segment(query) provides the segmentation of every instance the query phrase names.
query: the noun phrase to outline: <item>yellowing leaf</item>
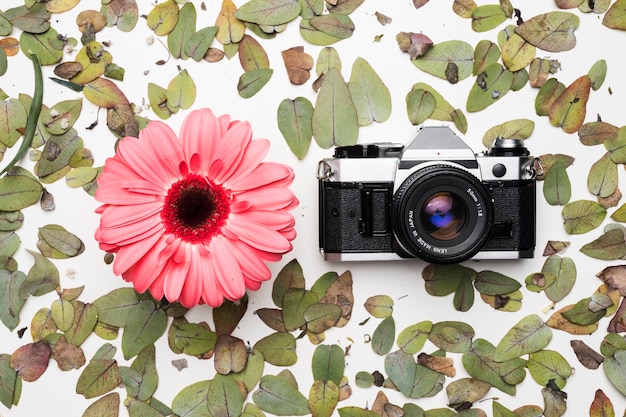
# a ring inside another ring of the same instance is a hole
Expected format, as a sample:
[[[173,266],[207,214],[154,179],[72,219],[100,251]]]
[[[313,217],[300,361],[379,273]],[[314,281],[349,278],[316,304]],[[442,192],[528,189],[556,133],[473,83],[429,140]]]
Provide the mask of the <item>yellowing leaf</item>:
[[[603,25],[612,29],[626,30],[626,0],[618,0],[612,4],[605,14],[602,21]]]
[[[579,23],[579,18],[570,12],[553,11],[543,14],[537,15],[528,20],[516,27],[515,32],[531,44],[545,51],[552,52],[558,52],[570,50],[575,46],[576,40],[574,32],[578,27]]]
[[[528,66],[535,57],[536,52],[536,48],[525,40],[520,36],[514,33],[502,46],[502,59],[505,66],[509,71],[513,72],[518,71]]]
[[[245,30],[245,24],[235,16],[237,9],[236,5],[234,4],[232,0],[223,0],[221,10],[216,20],[215,24],[218,28],[215,38],[223,45],[238,43],[243,38]]]
[[[99,107],[110,108],[120,104],[125,105],[129,104],[128,100],[124,94],[113,81],[100,77],[85,85],[83,92],[86,99]]]
[[[588,75],[584,75],[576,80],[561,93],[551,105],[548,114],[550,121],[553,126],[561,127],[565,133],[572,133],[577,131],[583,125],[586,114],[586,106],[589,96],[591,85],[591,81]]]
[[[239,60],[244,71],[252,71],[252,70],[269,68],[270,64],[267,54],[259,42],[254,38],[248,35],[244,35],[238,45]]]
[[[53,13],[62,13],[67,11],[71,9],[78,4],[81,0],[50,0],[45,3],[45,7],[48,12]]]
[[[298,0],[250,0],[245,3],[235,12],[235,16],[239,19],[248,22],[255,23],[261,25],[273,26],[287,23],[296,18],[299,14],[301,10],[301,6]]]
[[[468,43],[461,40],[451,40],[437,43],[430,47],[426,53],[420,57],[411,61],[416,67],[428,73],[453,83],[453,84],[470,76],[473,70],[474,48]],[[449,73],[451,67],[455,68],[456,75],[452,80]]]
[[[495,140],[499,137],[514,139],[526,139],[530,137],[534,131],[535,123],[529,119],[514,119],[516,120],[511,120],[492,127],[483,135],[482,144],[487,148],[491,147]]]
[[[147,14],[146,21],[148,26],[156,35],[161,36],[168,35],[175,27],[178,21],[179,13],[179,5],[173,0],[166,0],[166,1],[158,4]]]

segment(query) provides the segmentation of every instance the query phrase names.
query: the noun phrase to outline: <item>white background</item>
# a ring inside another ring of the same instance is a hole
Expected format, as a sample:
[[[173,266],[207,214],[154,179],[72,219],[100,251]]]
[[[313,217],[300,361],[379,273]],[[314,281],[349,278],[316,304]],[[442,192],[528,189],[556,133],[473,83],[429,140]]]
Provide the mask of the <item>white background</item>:
[[[395,300],[394,316],[398,332],[409,325],[424,320],[455,320],[470,323],[477,335],[496,345],[509,328],[528,314],[539,314],[545,321],[552,313],[547,296],[522,289],[524,297],[522,309],[515,313],[496,312],[477,297],[473,308],[465,314],[454,310],[451,297],[435,298],[425,293],[421,272],[425,264],[419,261],[376,263],[326,263],[318,253],[316,165],[319,159],[332,155],[330,150],[320,150],[314,142],[302,162],[291,154],[276,125],[276,109],[282,99],[303,96],[316,101],[311,85],[315,75],[303,86],[290,86],[281,56],[281,51],[300,44],[316,59],[321,47],[310,45],[299,36],[297,20],[273,40],[259,40],[267,52],[274,74],[267,86],[251,99],[240,99],[235,88],[242,71],[237,57],[213,64],[171,59],[166,65],[156,66],[155,61],[167,58],[167,50],[158,42],[148,43],[152,34],[142,18],[130,34],[108,27],[96,36],[99,41],[109,41],[114,62],[126,69],[126,78],[120,86],[132,103],[147,102],[148,81],[164,86],[177,74],[177,66],[188,70],[199,88],[194,108],[207,107],[251,122],[255,137],[269,138],[273,145],[267,159],[290,164],[297,174],[292,188],[301,202],[294,212],[298,232],[293,251],[271,267],[276,274],[289,259],[298,258],[310,286],[323,272],[351,270],[354,280],[355,305],[351,321],[345,328],[328,330],[326,342],[350,348],[345,372],[353,383],[356,371],[384,371],[383,358],[375,355],[365,340],[379,322],[377,318],[359,326],[368,315],[362,305],[369,296],[386,293]],[[473,78],[451,85],[416,69],[398,47],[395,38],[399,31],[426,33],[435,43],[459,38],[475,45],[481,39],[497,40],[497,30],[481,34],[472,32],[470,22],[452,13],[452,0],[433,1],[417,11],[409,0],[367,0],[351,16],[357,26],[353,36],[333,46],[339,51],[346,80],[355,57],[363,57],[371,64],[392,92],[393,112],[388,122],[360,129],[359,142],[390,141],[408,143],[417,131],[406,116],[405,97],[415,82],[426,82],[442,94],[455,108],[464,109]],[[72,260],[56,261],[64,289],[85,285],[81,300],[90,301],[126,283],[110,271],[92,236],[99,218],[94,211],[98,204],[80,189],[70,189],[61,181],[47,187],[55,196],[57,210],[45,214],[37,206],[25,210],[26,221],[19,233],[23,243],[17,256],[21,270],[28,271],[33,260],[24,249],[35,249],[38,227],[54,222],[62,225],[85,241],[86,253]],[[601,118],[617,126],[623,126],[626,95],[623,50],[626,34],[601,26],[601,16],[571,11],[581,18],[574,50],[551,55],[538,50],[538,56],[559,59],[563,68],[555,76],[566,85],[587,72],[595,60],[606,59],[608,66],[607,80],[601,89],[590,94],[586,122]],[[572,200],[595,198],[587,191],[586,178],[589,167],[605,153],[602,146],[584,147],[575,135],[566,134],[533,113],[536,90],[527,86],[520,92],[510,92],[494,105],[479,113],[465,113],[470,127],[464,138],[475,151],[480,151],[483,133],[490,127],[511,119],[529,118],[537,124],[527,144],[533,154],[566,153],[577,158],[568,171],[573,185]],[[547,240],[568,240],[573,243],[563,255],[574,259],[579,273],[574,291],[555,307],[560,308],[591,295],[602,282],[594,276],[608,265],[623,263],[592,260],[579,252],[579,247],[601,235],[601,228],[579,237],[565,234],[559,207],[547,206],[538,186],[537,251],[533,260],[468,263],[475,270],[493,269],[522,281],[529,274],[540,270],[545,259],[541,255]],[[81,371],[60,372],[53,361],[38,382],[24,383],[20,405],[9,410],[0,405],[0,416],[78,416],[92,402],[75,393],[76,381]],[[587,415],[596,389],[602,388],[622,415],[626,399],[609,384],[602,370],[588,371],[577,361],[569,344],[576,337],[598,350],[609,319],[604,318],[595,334],[584,338],[556,330],[548,348],[561,352],[575,369],[564,390],[569,395],[567,416]],[[213,377],[213,361],[199,361],[187,356],[191,367],[179,372],[170,363],[181,357],[170,352],[164,336],[156,346],[160,382],[155,397],[167,405],[184,386]],[[96,167],[112,154],[115,140],[105,125],[105,113],[84,100],[81,118],[75,126],[96,159]],[[271,281],[251,295],[248,311],[235,335],[251,343],[272,332],[252,312],[260,307],[271,307]],[[10,97],[33,92],[31,64],[22,53],[9,59],[9,71],[0,80],[0,86]],[[513,397],[493,389],[487,394],[510,409],[529,404],[543,405],[540,386],[528,375]],[[298,363],[291,368],[306,396],[312,381],[310,355],[314,348],[306,338],[298,341]],[[61,34],[80,38],[74,19],[79,10],[101,8],[98,0],[83,0],[73,11],[52,16],[52,26]],[[55,300],[55,293],[40,298],[30,297],[21,313],[20,327],[28,326],[35,312]],[[10,353],[31,340],[28,331],[22,339],[0,325],[0,353]],[[556,9],[552,1],[519,1],[512,4],[521,10],[523,19]],[[46,105],[81,96],[46,79],[44,101]],[[198,28],[213,25],[222,2],[215,0],[205,0],[207,11],[202,11],[197,0]],[[353,385],[353,396],[338,406],[354,405],[364,407],[373,403],[377,389],[360,389]],[[434,397],[416,401],[424,409],[446,407],[445,390]],[[190,321],[211,321],[211,310],[203,305],[188,314]],[[83,346],[88,360],[104,341],[92,334]],[[397,392],[385,390],[391,402],[400,405],[409,401]],[[187,112],[182,111],[168,121],[176,132]],[[382,26],[373,14],[378,11],[394,19],[390,25]],[[148,14],[154,2],[140,1],[140,14]],[[458,378],[465,375],[459,356],[454,355]],[[4,0],[1,5],[4,10],[22,3],[18,0]],[[491,415],[491,401],[475,404]],[[99,124],[95,130],[85,130],[99,115]],[[432,352],[436,347],[428,344],[423,351]],[[46,67],[44,76],[52,75],[52,67]],[[145,109],[143,116],[157,118]],[[116,358],[124,364],[120,350]],[[267,367],[265,373],[280,372]],[[383,35],[379,43],[374,41],[377,35]]]

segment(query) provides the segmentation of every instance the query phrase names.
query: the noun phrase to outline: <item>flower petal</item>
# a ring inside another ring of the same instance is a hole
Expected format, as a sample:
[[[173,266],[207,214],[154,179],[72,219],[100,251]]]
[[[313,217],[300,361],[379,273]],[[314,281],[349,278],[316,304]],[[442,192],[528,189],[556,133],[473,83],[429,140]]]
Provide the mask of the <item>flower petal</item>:
[[[117,275],[122,275],[139,262],[147,254],[152,252],[161,238],[161,233],[156,233],[135,244],[120,247],[116,254],[113,264],[113,272]]]
[[[250,207],[262,210],[279,210],[291,205],[295,197],[292,191],[287,188],[266,186],[266,187],[251,189],[240,193],[235,196],[235,202],[246,201],[250,202]]]
[[[238,181],[234,183],[229,183],[228,187],[233,191],[243,191],[269,185],[278,182],[278,183],[288,185],[293,181],[294,175],[293,171],[289,166],[277,163],[264,162],[246,177],[240,177]]]
[[[225,297],[231,300],[239,300],[245,294],[245,285],[240,266],[232,252],[233,247],[228,244],[228,239],[222,236],[216,236],[211,243],[210,247],[212,262],[216,275],[218,286],[222,291]]]
[[[255,139],[249,142],[247,147],[243,152],[243,157],[240,161],[236,171],[235,171],[228,177],[223,180],[225,185],[227,186],[249,176],[261,163],[269,151],[270,143],[267,139]]]
[[[206,274],[206,270],[202,256],[199,252],[197,245],[187,245],[189,253],[189,270],[186,278],[178,301],[184,306],[188,308],[192,307],[198,304],[201,297],[204,278]]]
[[[220,123],[214,114],[210,109],[199,109],[191,112],[184,120],[181,127],[180,136],[182,142],[183,154],[190,170],[203,175],[207,175],[209,166],[214,159],[214,156],[219,145],[218,141],[222,135]]]
[[[234,218],[228,220],[224,228],[235,234],[242,241],[258,249],[269,252],[284,253],[290,249],[291,245],[289,241],[280,233],[257,224],[249,223],[239,223]]]
[[[211,262],[206,261],[206,257],[205,259],[206,271],[205,270],[206,275],[203,281],[202,292],[202,300],[208,305],[212,307],[219,307],[223,303],[224,299],[223,294],[219,291],[216,278],[216,274],[214,270],[213,265]]]
[[[124,226],[144,220],[153,216],[158,216],[163,206],[163,204],[159,202],[152,202],[142,204],[119,206],[115,206],[107,205],[105,210],[101,211],[101,223],[103,227],[108,228]]]

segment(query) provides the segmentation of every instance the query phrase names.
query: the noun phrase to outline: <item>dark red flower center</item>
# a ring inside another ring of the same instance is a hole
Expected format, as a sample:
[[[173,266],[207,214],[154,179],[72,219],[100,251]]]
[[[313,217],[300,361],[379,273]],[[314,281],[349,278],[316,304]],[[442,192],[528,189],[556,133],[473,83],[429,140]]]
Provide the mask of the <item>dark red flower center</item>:
[[[196,243],[209,241],[223,227],[229,212],[229,201],[228,194],[224,188],[213,183],[205,177],[195,174],[191,174],[172,185],[168,191],[161,216],[166,231],[185,241]]]

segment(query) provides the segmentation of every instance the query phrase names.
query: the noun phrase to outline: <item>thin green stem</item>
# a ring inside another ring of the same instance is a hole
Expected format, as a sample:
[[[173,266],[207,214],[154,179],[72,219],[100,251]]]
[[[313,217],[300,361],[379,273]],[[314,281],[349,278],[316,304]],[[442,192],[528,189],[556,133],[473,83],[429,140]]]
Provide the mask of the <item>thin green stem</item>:
[[[15,165],[27,152],[31,145],[36,131],[37,123],[42,108],[43,94],[43,81],[41,65],[39,60],[36,54],[31,54],[30,56],[33,63],[35,79],[35,88],[28,115],[22,142],[14,158],[10,161],[8,165],[0,171],[0,175],[2,175]]]

